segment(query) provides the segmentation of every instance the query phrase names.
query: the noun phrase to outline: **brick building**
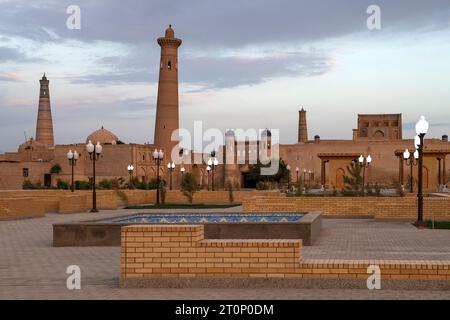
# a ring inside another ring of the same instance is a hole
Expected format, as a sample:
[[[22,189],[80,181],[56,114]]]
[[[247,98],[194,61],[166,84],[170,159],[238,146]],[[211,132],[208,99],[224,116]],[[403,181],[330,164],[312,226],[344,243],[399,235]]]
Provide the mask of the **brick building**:
[[[88,155],[85,151],[85,144],[90,140],[94,143],[100,142],[103,146],[102,158],[96,163],[97,181],[121,177],[128,179],[127,165],[132,164],[135,168],[133,175],[143,182],[156,178],[157,170],[152,154],[155,148],[164,150],[166,155],[159,170],[162,178],[169,182],[169,175],[166,165],[170,161],[182,162],[173,173],[173,187],[178,188],[182,174],[179,169],[183,167],[186,172],[193,172],[198,178],[200,184],[205,187],[211,183],[212,175],[208,172],[206,163],[189,164],[194,159],[203,156],[177,147],[177,137],[173,140],[172,133],[179,128],[178,103],[178,50],[182,41],[176,37],[170,25],[164,36],[156,40],[161,47],[161,58],[159,64],[159,80],[154,144],[126,144],[120,141],[120,137],[103,127],[89,135],[85,141],[68,145],[54,145],[53,127],[50,103],[50,82],[44,74],[40,82],[40,90],[36,132],[36,139],[31,138],[19,147],[17,151],[0,154],[0,189],[21,189],[23,181],[40,182],[47,186],[55,185],[57,178],[70,182],[71,170],[66,155],[69,150],[76,151],[81,155],[74,170],[74,180],[88,180],[92,175],[92,165]],[[409,173],[401,158],[401,152],[406,149],[414,150],[414,140],[402,138],[402,114],[359,114],[352,140],[322,140],[317,134],[312,140],[308,137],[306,109],[299,110],[298,142],[294,144],[278,144],[280,157],[290,165],[292,181],[302,179],[311,185],[342,188],[347,165],[360,155],[372,155],[373,161],[367,171],[366,182],[392,185],[397,182],[404,183]],[[260,142],[252,143],[247,140],[242,151],[237,149],[233,130],[224,134],[225,144],[217,150],[218,165],[214,171],[214,180],[216,188],[224,188],[229,181],[235,188],[254,187],[254,182],[248,179],[250,157],[265,151],[270,155],[272,146],[270,130],[263,130]],[[426,137],[425,144],[424,171],[426,175],[424,190],[435,191],[439,183],[448,184],[450,179],[450,144],[446,135],[439,139]],[[57,163],[63,168],[60,174],[50,174],[50,168]],[[230,157],[238,161],[231,162],[224,161]]]

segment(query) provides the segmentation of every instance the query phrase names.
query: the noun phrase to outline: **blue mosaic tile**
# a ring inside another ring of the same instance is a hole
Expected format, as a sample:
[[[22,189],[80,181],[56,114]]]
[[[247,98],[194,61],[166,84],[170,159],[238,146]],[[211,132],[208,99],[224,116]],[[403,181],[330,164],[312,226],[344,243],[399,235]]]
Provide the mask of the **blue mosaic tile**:
[[[116,218],[105,220],[106,222],[119,223],[132,223],[130,224],[143,223],[155,224],[162,223],[242,223],[272,223],[297,222],[305,215],[302,213],[292,213],[248,214],[200,214],[190,213],[188,214],[137,214],[129,216]]]

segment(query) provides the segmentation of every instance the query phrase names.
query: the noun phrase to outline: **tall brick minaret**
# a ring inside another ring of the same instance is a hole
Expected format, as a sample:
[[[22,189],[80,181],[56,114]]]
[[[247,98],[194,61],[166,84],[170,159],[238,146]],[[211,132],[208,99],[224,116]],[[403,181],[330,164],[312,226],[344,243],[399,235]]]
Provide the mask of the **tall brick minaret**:
[[[306,110],[305,110],[302,108],[299,112],[299,118],[298,137],[298,143],[307,143],[308,141],[307,123],[306,114]]]
[[[51,108],[50,104],[49,85],[49,81],[46,77],[45,72],[41,80],[39,80],[40,84],[40,89],[39,104],[37,120],[36,131],[36,135],[35,139],[36,141],[45,145],[52,146],[54,145],[53,127],[52,120]]]
[[[165,37],[161,37],[156,40],[161,47],[161,55],[159,73],[158,93],[157,100],[155,130],[154,143],[157,148],[163,148],[167,157],[165,158],[170,160],[170,156],[173,149],[179,142],[171,140],[172,133],[179,128],[179,112],[178,89],[178,48],[181,44],[182,40],[175,38],[174,31],[170,25],[165,32]]]

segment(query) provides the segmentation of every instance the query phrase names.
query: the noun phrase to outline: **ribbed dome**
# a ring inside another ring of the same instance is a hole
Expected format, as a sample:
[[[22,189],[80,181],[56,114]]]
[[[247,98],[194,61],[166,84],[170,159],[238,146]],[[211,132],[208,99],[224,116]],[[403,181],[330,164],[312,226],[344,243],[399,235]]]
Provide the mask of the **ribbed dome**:
[[[116,144],[118,140],[119,140],[117,136],[108,130],[104,129],[103,125],[102,128],[93,132],[87,137],[86,142],[87,144],[89,140],[94,144],[95,144],[100,141],[100,144]]]

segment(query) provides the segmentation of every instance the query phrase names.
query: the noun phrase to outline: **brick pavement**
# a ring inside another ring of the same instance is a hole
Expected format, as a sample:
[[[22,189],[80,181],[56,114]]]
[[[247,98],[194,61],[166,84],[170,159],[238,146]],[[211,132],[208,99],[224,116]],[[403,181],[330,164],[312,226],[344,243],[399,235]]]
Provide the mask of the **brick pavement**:
[[[450,299],[450,291],[398,290],[386,290],[376,291],[349,289],[118,289],[119,265],[119,248],[103,247],[82,247],[56,248],[52,247],[52,223],[87,220],[118,216],[131,213],[125,210],[110,210],[94,214],[88,213],[64,215],[49,214],[44,218],[8,221],[0,221],[0,299],[381,299]],[[440,230],[418,230],[406,223],[375,222],[371,220],[324,220],[322,235],[317,243],[311,247],[304,247],[304,258],[348,258],[370,259],[375,258],[398,259],[443,259],[450,260],[450,231]],[[81,267],[82,277],[82,290],[69,291],[65,285],[66,277],[65,270],[69,264],[76,264]],[[240,208],[232,208],[225,211],[238,211]]]

